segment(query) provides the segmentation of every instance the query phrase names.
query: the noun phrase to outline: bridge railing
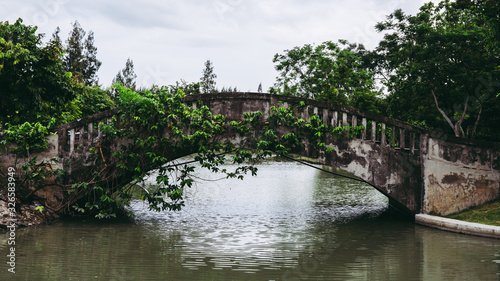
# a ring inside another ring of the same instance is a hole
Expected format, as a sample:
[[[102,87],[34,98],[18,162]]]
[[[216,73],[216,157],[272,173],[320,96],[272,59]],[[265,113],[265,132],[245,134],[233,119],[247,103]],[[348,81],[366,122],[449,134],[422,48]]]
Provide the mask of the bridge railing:
[[[229,116],[234,115],[235,108],[246,112],[251,111],[255,111],[272,106],[280,107],[280,106],[300,108],[301,112],[297,112],[304,119],[309,119],[314,114],[320,117],[324,124],[333,127],[337,127],[350,126],[354,128],[362,126],[360,130],[360,134],[354,137],[362,140],[374,142],[384,146],[416,155],[420,155],[420,135],[427,133],[424,129],[410,125],[400,121],[380,115],[345,106],[328,103],[320,101],[303,99],[298,97],[266,94],[260,93],[219,93],[215,94],[207,94],[187,96],[184,100],[190,105],[195,105],[199,100],[211,108],[217,108],[220,112],[216,112]],[[233,118],[241,118],[241,116],[233,116]],[[267,106],[262,105],[267,102]]]
[[[99,127],[99,123],[106,121],[117,113],[119,109],[112,109],[90,116],[56,127],[58,138],[58,153],[59,158],[64,159],[74,158],[80,156],[85,156],[91,147],[95,147],[102,139],[102,133]]]
[[[354,134],[354,138],[377,143],[383,146],[389,146],[394,149],[404,151],[418,155],[420,146],[419,142],[421,133],[419,129],[393,119],[364,112],[357,109],[333,105],[321,105],[309,104],[304,110],[303,116],[310,118],[313,114],[319,116],[323,123],[335,128],[348,126],[359,132],[359,134]]]

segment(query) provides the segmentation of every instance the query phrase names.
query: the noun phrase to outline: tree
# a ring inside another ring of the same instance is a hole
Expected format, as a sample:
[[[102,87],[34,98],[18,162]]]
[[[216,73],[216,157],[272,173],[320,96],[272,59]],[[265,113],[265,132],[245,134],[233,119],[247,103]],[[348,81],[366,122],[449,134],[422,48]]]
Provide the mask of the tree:
[[[85,50],[84,57],[85,67],[83,71],[83,78],[86,86],[94,85],[98,85],[98,78],[97,73],[102,63],[97,58],[97,49],[94,45],[94,32],[90,30],[85,42]]]
[[[436,5],[429,3],[421,7],[419,14],[412,16],[398,10],[391,14],[386,21],[377,24],[377,30],[386,33],[377,50],[381,74],[386,77],[385,83],[389,91],[388,103],[390,116],[407,121],[420,121],[431,127],[450,126],[455,136],[474,138],[486,104],[494,103],[496,87],[500,78],[498,49],[498,40],[494,39],[493,25],[486,15],[471,1],[461,1],[454,3],[447,0]],[[493,3],[494,1],[476,1],[483,3]]]
[[[216,86],[215,78],[216,80],[217,76],[214,72],[214,68],[212,62],[208,59],[205,63],[205,68],[203,72],[203,76],[201,78],[202,85],[201,92],[204,93],[210,93],[216,91],[215,84]]]
[[[69,35],[69,37],[66,42],[66,54],[64,58],[64,64],[67,71],[72,73],[74,80],[80,83],[84,83],[86,85],[97,85],[98,81],[97,72],[102,64],[97,58],[97,49],[94,45],[94,34],[91,30],[84,42],[84,38],[86,33],[76,20],[73,24],[73,28]]]
[[[116,76],[113,81],[113,85],[117,83],[121,84],[125,87],[131,89],[135,92],[136,86],[136,82],[135,80],[137,76],[134,71],[134,66],[133,61],[129,58],[128,58],[126,63],[125,68],[118,72]]]
[[[50,41],[56,46],[60,49],[62,50],[63,48],[62,41],[59,34],[60,34],[60,29],[58,26],[52,35],[52,37]]]
[[[66,53],[64,57],[64,64],[66,71],[71,72],[74,80],[80,83],[84,83],[84,78],[83,74],[85,67],[84,57],[83,52],[84,52],[83,39],[85,35],[85,31],[81,27],[77,20],[73,24],[73,28],[66,42]]]
[[[8,122],[12,124],[41,121],[46,124],[49,120],[40,120],[45,118],[50,120],[51,116],[42,113],[50,111],[54,114],[60,114],[63,106],[74,98],[73,86],[70,76],[66,74],[61,58],[64,53],[53,40],[42,46],[42,35],[36,33],[37,27],[23,25],[21,18],[14,23],[0,22],[0,117],[2,122]]]
[[[169,88],[171,94],[173,95],[179,93],[179,91],[183,92],[186,95],[190,95],[199,94],[202,92],[200,91],[202,82],[197,82],[189,83],[181,78],[181,82],[177,81],[175,85],[170,85]]]
[[[308,44],[288,50],[283,54],[276,54],[273,60],[276,70],[280,73],[271,92],[276,93],[314,99],[371,110],[378,111],[373,105],[377,104],[376,98],[379,94],[375,89],[374,72],[368,70],[363,64],[361,57],[366,51],[362,45],[350,44],[344,40],[340,40],[338,44],[328,41],[316,46]]]

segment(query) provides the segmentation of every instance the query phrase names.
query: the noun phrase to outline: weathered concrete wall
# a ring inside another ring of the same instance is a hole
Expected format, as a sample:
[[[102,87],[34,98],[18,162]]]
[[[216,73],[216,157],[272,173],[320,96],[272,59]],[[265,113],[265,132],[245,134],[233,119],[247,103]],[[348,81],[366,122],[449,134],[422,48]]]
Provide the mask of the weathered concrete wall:
[[[59,152],[58,151],[59,146],[58,145],[58,135],[47,135],[48,143],[48,148],[42,152],[36,153],[37,159],[37,163],[41,163],[43,161],[48,161],[53,158],[58,159]],[[7,153],[0,156],[0,163],[2,163],[2,168],[6,169],[9,166],[16,164],[19,165],[25,164],[28,159],[20,158],[16,158],[15,154]],[[58,164],[52,167],[56,169],[63,167]]]
[[[366,181],[394,201],[399,202],[399,208],[404,207],[414,214],[420,212],[421,206],[421,188],[422,184],[420,176],[420,161],[419,157],[404,151],[396,150],[391,147],[382,145],[379,143],[358,139],[341,139],[333,140],[329,145],[335,149],[331,154],[326,154],[324,163],[328,165],[340,168]]]
[[[482,145],[472,142],[460,143],[440,139],[426,137],[423,141],[424,146],[422,160],[424,187],[423,209],[421,213],[428,214],[449,215],[498,198],[500,194],[500,172],[497,165],[498,159],[498,153],[494,147]]]

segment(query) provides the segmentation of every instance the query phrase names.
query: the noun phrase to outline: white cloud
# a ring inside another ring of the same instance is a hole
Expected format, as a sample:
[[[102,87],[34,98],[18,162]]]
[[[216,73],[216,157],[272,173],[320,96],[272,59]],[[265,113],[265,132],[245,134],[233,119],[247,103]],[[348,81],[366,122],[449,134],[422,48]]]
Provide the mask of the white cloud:
[[[370,48],[376,46],[381,37],[372,27],[396,8],[402,8],[411,13],[415,13],[420,5],[418,1],[402,0],[350,0],[332,1],[312,0],[308,1],[288,0],[249,1],[237,0],[184,1],[134,0],[117,2],[109,0],[74,1],[66,0],[26,0],[0,3],[0,20],[14,21],[21,16],[26,24],[39,26],[39,31],[50,35],[58,25],[61,29],[61,36],[64,40],[71,29],[71,23],[78,20],[84,30],[93,30],[99,58],[103,63],[99,72],[100,82],[108,86],[118,71],[124,67],[127,58],[131,58],[134,62],[139,84],[172,84],[177,80],[198,81],[201,76],[205,60],[210,59],[214,64],[218,86],[236,86],[241,90],[256,91],[258,84],[262,82],[265,90],[272,85],[276,75],[272,61],[273,55],[300,45],[342,39],[363,43]]]

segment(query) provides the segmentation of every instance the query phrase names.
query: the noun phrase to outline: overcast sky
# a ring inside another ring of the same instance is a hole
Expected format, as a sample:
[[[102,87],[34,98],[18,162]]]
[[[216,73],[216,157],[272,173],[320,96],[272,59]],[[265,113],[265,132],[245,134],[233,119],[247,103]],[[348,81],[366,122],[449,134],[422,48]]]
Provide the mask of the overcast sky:
[[[375,32],[374,25],[394,10],[400,8],[408,13],[415,14],[423,3],[430,1],[414,0],[311,0],[306,1],[290,0],[268,0],[264,1],[238,0],[126,0],[119,1],[101,0],[75,1],[65,0],[0,0],[0,21],[14,22],[19,16],[26,24],[39,26],[38,31],[50,38],[56,27],[60,27],[62,41],[66,40],[76,19],[84,30],[94,32],[98,58],[103,63],[98,73],[100,84],[107,88],[118,71],[124,68],[128,57],[134,62],[138,86],[161,85],[170,85],[182,79],[192,82],[200,81],[206,59],[212,60],[217,77],[217,87],[237,86],[240,91],[256,91],[260,82],[265,92],[273,84],[277,75],[272,60],[274,55],[297,46],[341,39],[364,44],[370,50],[381,40],[381,35]]]

